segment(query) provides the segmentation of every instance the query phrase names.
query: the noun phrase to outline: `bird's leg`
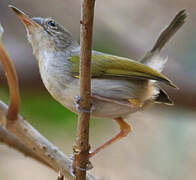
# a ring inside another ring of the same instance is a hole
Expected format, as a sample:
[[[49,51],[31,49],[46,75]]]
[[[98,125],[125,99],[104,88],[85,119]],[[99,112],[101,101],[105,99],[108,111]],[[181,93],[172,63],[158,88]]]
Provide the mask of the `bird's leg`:
[[[75,96],[74,99],[74,104],[77,111],[80,112],[92,113],[94,111],[95,107],[94,107],[92,102],[91,101],[91,106],[90,110],[84,109],[80,107],[80,103],[82,100],[80,96]]]
[[[114,137],[101,146],[96,149],[92,152],[89,153],[89,157],[92,157],[93,156],[102,150],[115,142],[119,141],[122,138],[128,135],[128,134],[131,130],[131,126],[126,122],[122,119],[124,118],[118,117],[120,118],[115,118],[116,122],[119,124],[120,128],[120,132]]]

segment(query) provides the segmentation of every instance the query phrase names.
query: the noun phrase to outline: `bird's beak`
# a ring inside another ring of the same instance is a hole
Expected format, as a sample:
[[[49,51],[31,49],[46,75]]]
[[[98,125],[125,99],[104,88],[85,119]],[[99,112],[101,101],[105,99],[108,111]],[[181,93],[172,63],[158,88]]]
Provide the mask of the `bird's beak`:
[[[18,17],[29,31],[30,30],[33,28],[42,28],[41,25],[40,25],[27,16],[26,14],[17,8],[11,5],[7,6],[9,7],[15,12]]]

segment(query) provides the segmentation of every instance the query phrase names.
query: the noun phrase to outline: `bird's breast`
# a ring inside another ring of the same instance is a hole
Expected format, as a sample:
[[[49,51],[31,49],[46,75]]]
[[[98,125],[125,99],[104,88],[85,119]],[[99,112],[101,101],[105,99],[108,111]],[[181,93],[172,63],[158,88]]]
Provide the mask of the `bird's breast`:
[[[70,99],[69,97],[73,91],[71,91],[73,85],[75,87],[78,82],[78,79],[73,78],[71,75],[69,66],[70,66],[68,59],[64,54],[61,54],[50,52],[43,51],[45,52],[40,52],[36,57],[38,60],[39,65],[39,69],[41,76],[41,78],[45,86],[52,96],[58,101],[59,101],[62,105],[64,101],[69,101]]]

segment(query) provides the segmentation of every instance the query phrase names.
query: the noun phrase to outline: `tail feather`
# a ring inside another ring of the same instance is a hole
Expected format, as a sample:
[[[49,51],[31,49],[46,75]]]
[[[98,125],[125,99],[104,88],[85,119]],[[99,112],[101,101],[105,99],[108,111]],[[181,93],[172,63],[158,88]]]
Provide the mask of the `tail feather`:
[[[151,51],[152,53],[158,51],[160,51],[164,46],[171,38],[182,26],[185,22],[185,20],[187,16],[186,12],[185,10],[181,10],[175,17],[169,25],[165,29],[160,35]]]
[[[159,56],[159,53],[164,46],[171,38],[182,26],[185,22],[187,15],[185,10],[181,10],[175,17],[169,25],[162,31],[157,40],[155,44],[151,50],[145,54],[145,55],[140,61],[140,62],[153,68],[160,72],[161,72],[164,67],[165,63],[167,62],[167,58],[163,58]]]
[[[164,66],[167,61],[167,58],[164,58],[159,55],[159,53],[161,50],[165,45],[178,30],[179,29],[180,29],[185,22],[187,15],[185,10],[183,10],[179,12],[172,21],[160,34],[155,44],[151,50],[145,54],[145,56],[139,61],[142,63],[160,72],[163,70]],[[154,100],[158,103],[162,103],[170,105],[174,104],[173,103],[172,101],[164,90],[159,87],[159,92]]]

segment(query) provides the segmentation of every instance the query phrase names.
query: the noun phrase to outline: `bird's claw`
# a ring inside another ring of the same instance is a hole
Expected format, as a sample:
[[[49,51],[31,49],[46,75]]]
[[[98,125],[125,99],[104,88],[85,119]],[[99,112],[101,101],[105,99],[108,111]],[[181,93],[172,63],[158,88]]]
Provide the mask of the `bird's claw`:
[[[82,100],[80,96],[75,96],[74,99],[74,104],[77,111],[79,112],[92,113],[95,109],[95,108],[92,102],[91,101],[91,106],[90,110],[85,109],[80,107],[80,104]]]

